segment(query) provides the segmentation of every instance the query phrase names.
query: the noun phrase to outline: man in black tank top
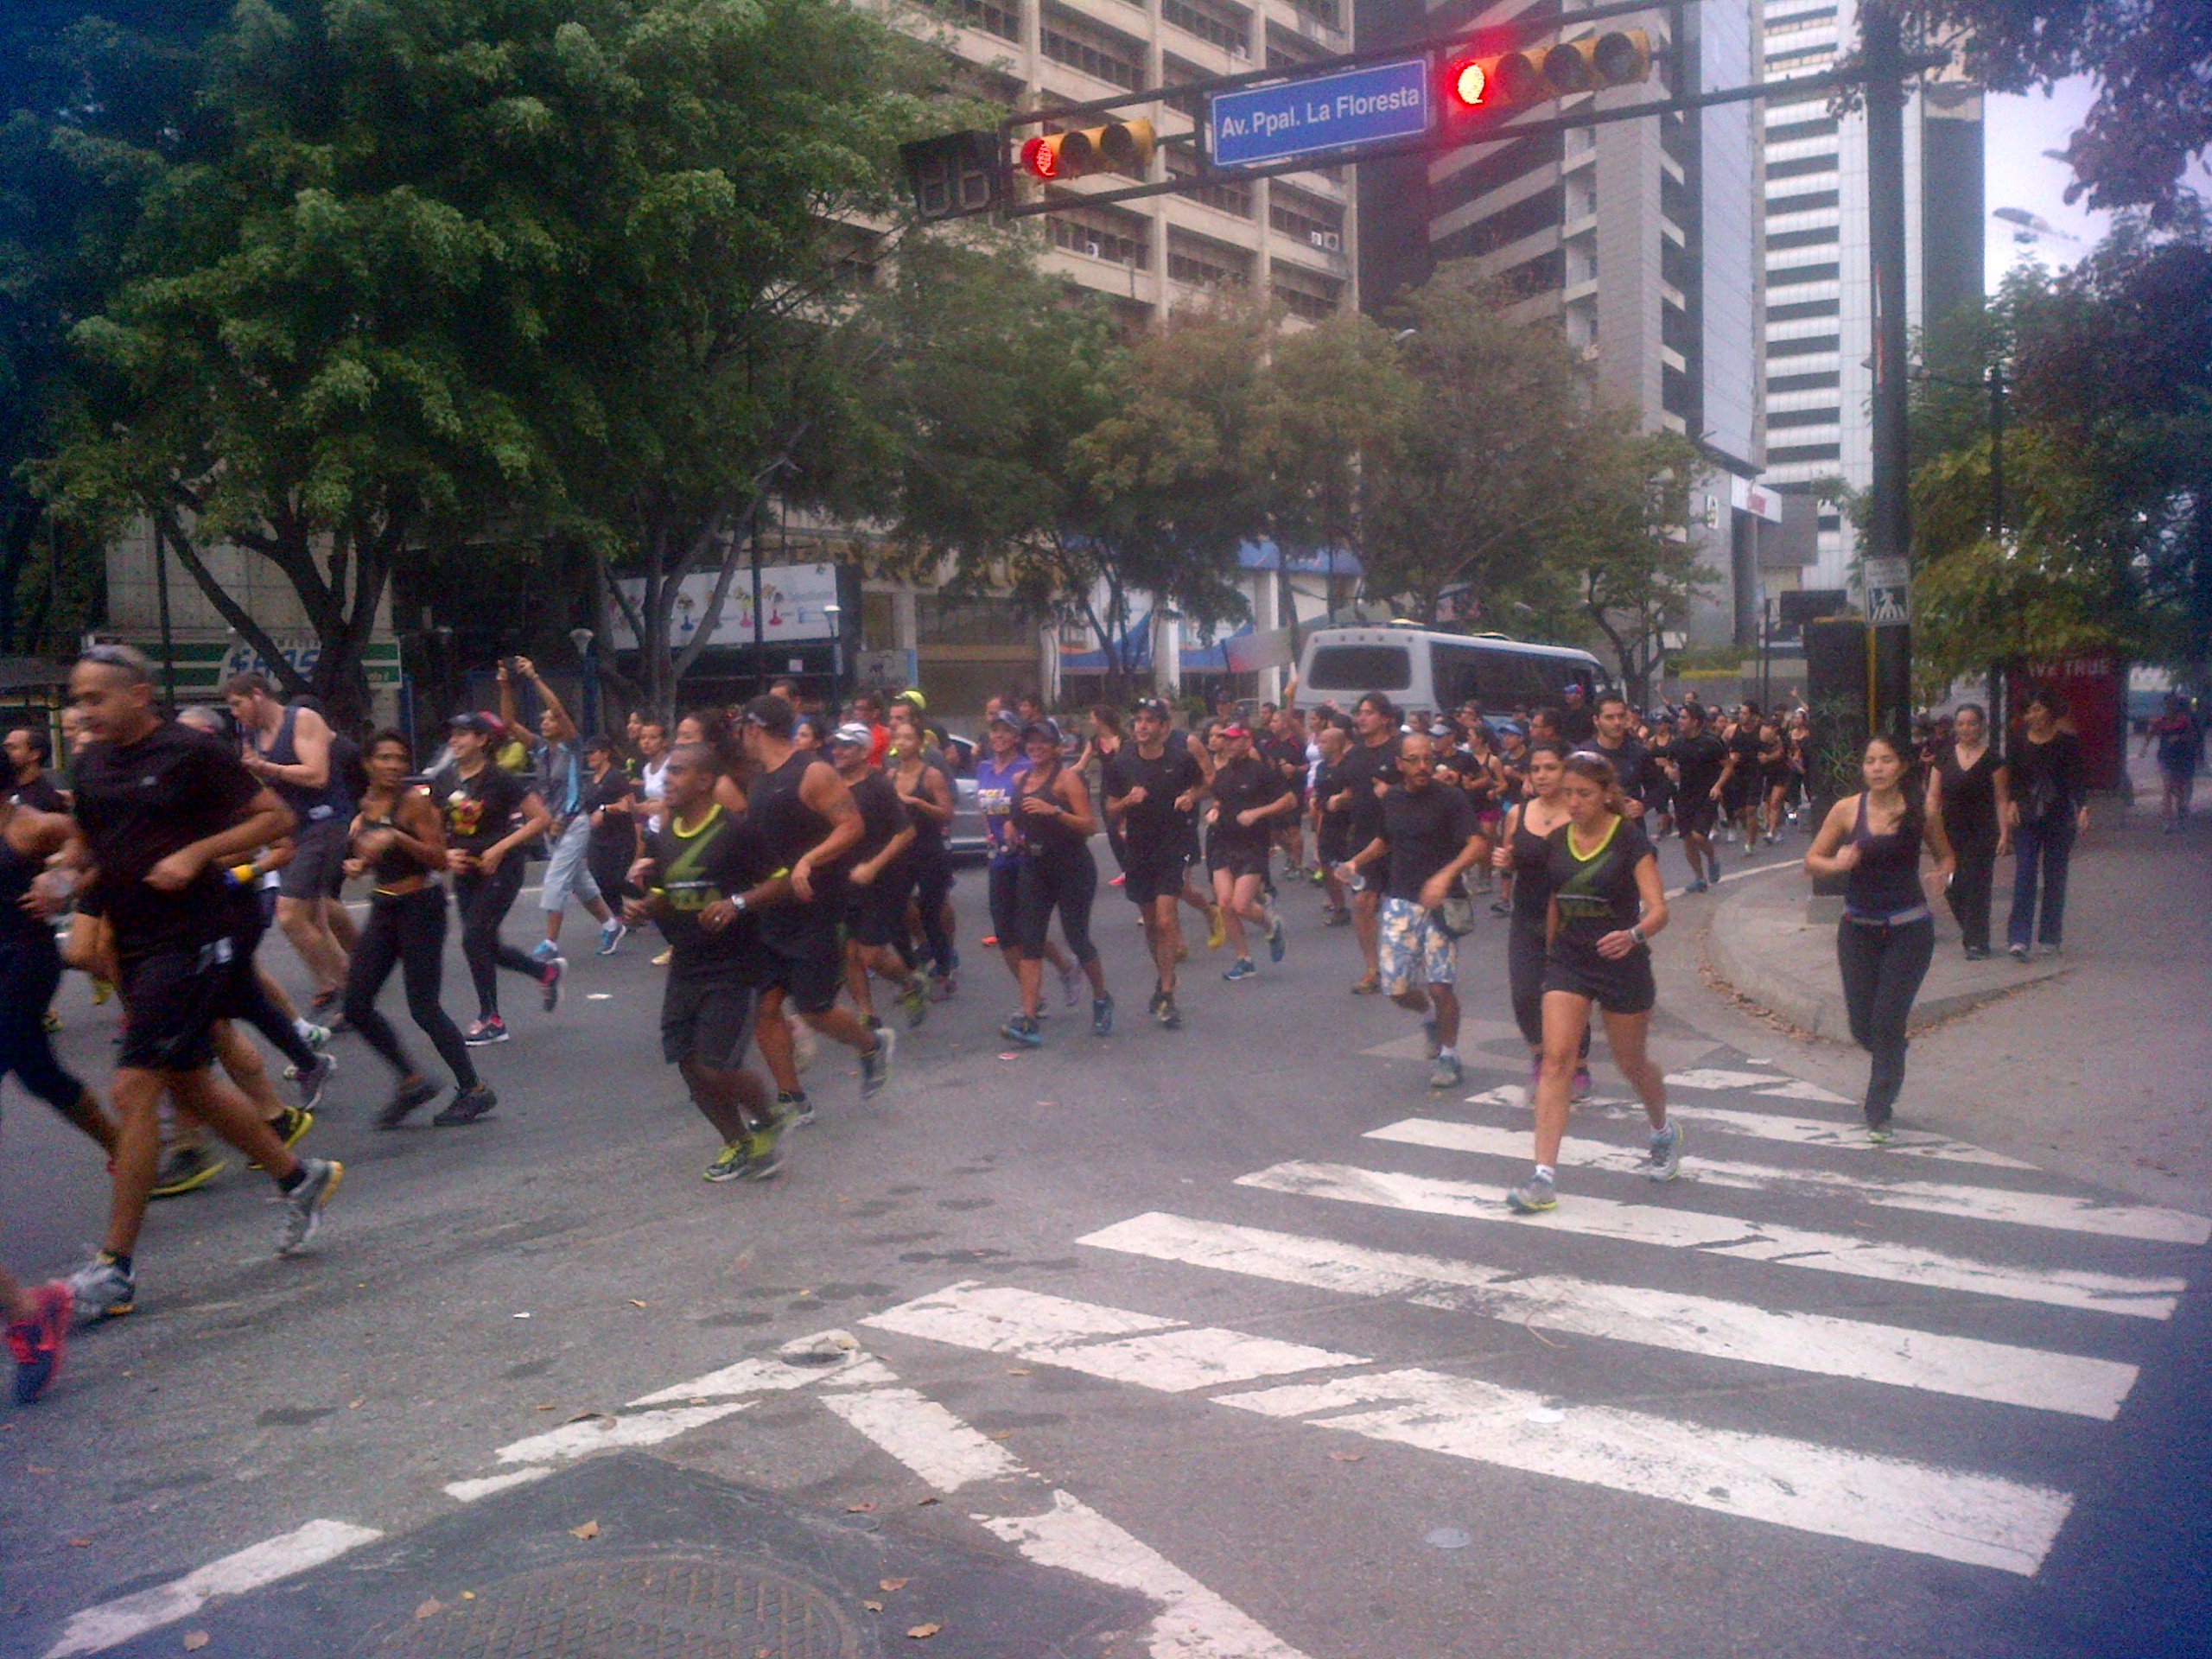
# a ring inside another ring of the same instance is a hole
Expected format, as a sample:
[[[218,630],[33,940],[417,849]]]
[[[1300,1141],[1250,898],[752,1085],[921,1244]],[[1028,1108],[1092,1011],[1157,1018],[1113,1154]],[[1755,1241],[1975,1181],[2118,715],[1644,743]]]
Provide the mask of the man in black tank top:
[[[747,791],[748,814],[779,873],[790,876],[792,901],[761,916],[760,933],[766,964],[758,1041],[786,1103],[804,1116],[807,1107],[798,1082],[788,1027],[780,1016],[786,1002],[815,1030],[853,1048],[861,1058],[863,1098],[875,1095],[888,1079],[894,1037],[888,1028],[873,1029],[850,1011],[835,1005],[844,969],[836,934],[845,902],[844,868],[865,828],[850,790],[827,759],[793,743],[796,714],[789,702],[770,694],[747,703],[741,728],[747,758],[760,769]]]
[[[280,702],[264,676],[250,671],[232,676],[224,685],[225,696],[242,737],[242,758],[248,772],[270,786],[294,813],[293,856],[279,874],[276,922],[316,981],[315,1012],[333,1007],[346,979],[347,953],[325,913],[326,901],[335,898],[342,881],[354,803],[332,766],[332,729],[312,709]]]

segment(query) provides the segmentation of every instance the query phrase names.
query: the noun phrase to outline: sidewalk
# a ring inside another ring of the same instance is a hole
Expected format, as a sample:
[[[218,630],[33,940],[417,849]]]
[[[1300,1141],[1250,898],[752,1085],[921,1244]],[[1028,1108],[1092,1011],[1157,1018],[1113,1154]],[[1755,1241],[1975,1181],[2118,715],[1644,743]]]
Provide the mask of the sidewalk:
[[[2203,811],[2177,836],[2160,835],[2153,794],[2126,814],[2102,800],[2072,865],[2064,957],[2020,965],[2002,956],[1976,965],[1962,961],[1952,918],[1939,909],[1937,954],[1918,1007],[1900,1119],[2141,1198],[2212,1214],[2212,820]],[[1854,1097],[1864,1090],[1866,1056],[1849,1046],[1834,957],[1834,925],[1807,923],[1808,882],[1800,869],[1746,877],[1719,900],[1675,899],[1678,926],[1662,940],[1662,1003],[1714,1038],[1774,1058],[1782,1068]],[[1997,932],[2009,907],[2010,861],[1999,864]]]

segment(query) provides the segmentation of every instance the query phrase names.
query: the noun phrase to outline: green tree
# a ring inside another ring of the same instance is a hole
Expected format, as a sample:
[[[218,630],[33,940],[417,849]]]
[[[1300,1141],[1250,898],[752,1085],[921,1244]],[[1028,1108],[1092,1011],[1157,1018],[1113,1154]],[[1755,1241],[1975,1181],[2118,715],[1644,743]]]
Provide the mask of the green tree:
[[[1583,615],[1611,651],[1628,696],[1638,708],[1649,703],[1654,677],[1664,658],[1664,634],[1680,628],[1694,600],[1712,582],[1688,532],[1690,489],[1710,467],[1694,443],[1671,431],[1639,435],[1623,429],[1603,456],[1603,475],[1593,479],[1583,509],[1554,544],[1551,565],[1574,582]]]

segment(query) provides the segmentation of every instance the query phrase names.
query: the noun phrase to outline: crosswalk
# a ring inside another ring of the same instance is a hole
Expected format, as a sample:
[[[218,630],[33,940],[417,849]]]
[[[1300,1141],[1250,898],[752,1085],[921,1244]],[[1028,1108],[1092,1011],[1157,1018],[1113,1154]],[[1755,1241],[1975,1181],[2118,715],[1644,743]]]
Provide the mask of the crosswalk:
[[[1203,1402],[1207,1422],[1267,1419],[1806,1534],[2029,1577],[2038,1573],[2068,1521],[2085,1435],[2112,1434],[2212,1237],[2212,1219],[2070,1191],[2027,1164],[1929,1133],[1907,1131],[1879,1152],[1853,1135],[1847,1103],[1815,1087],[1742,1063],[1688,1069],[1669,1077],[1674,1108],[1691,1135],[1681,1180],[1660,1187],[1641,1179],[1643,1114],[1624,1100],[1586,1102],[1562,1156],[1560,1209],[1539,1218],[1512,1217],[1503,1198],[1529,1156],[1526,1092],[1509,1084],[1366,1131],[1353,1158],[1294,1160],[1249,1170],[1179,1211],[1147,1210],[1077,1236],[1082,1265],[1048,1287],[965,1279],[864,1319],[875,1332]],[[1758,1402],[1770,1376],[1802,1377],[1833,1408],[1763,1427],[1692,1395],[1608,1397],[1605,1367],[1561,1364],[1538,1382],[1428,1357],[1411,1325],[1395,1338],[1391,1307],[1419,1308],[1718,1364],[1721,1391]],[[1211,1309],[1224,1281],[1284,1306],[1226,1323],[1177,1315],[1180,1285]],[[1314,1335],[1313,1292],[1359,1310],[1354,1344],[1268,1335],[1270,1321]],[[1119,1262],[1147,1271],[1106,1273],[1119,1294],[1088,1294],[1084,1275]]]

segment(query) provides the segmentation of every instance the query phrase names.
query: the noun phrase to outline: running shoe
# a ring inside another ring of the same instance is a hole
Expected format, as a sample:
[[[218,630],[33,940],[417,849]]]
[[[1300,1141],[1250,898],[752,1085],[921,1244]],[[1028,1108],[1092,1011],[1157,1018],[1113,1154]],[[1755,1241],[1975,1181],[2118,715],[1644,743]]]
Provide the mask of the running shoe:
[[[374,1126],[380,1131],[396,1130],[412,1112],[435,1097],[439,1091],[439,1086],[425,1077],[418,1077],[411,1082],[402,1081],[390,1102],[378,1112]]]
[[[1867,1137],[1870,1144],[1879,1146],[1889,1144],[1894,1136],[1891,1118],[1886,1114],[1878,1118],[1869,1120],[1866,1128]]]
[[[195,1143],[171,1147],[162,1157],[149,1198],[156,1200],[175,1197],[205,1185],[227,1167],[227,1160],[216,1156]]]
[[[1573,1077],[1571,1090],[1571,1099],[1576,1101],[1587,1099],[1593,1091],[1593,1079],[1587,1064],[1578,1064]]]
[[[1693,894],[1707,893],[1709,889],[1709,883],[1701,876],[1692,880],[1686,887],[1685,893]]]
[[[802,1091],[797,1094],[779,1092],[777,1096],[774,1109],[776,1116],[791,1128],[807,1127],[816,1121],[816,1109],[810,1099]]]
[[[861,1075],[861,1095],[863,1099],[870,1098],[880,1092],[890,1079],[896,1033],[888,1027],[878,1027],[875,1032],[876,1041],[873,1048],[860,1056]]]
[[[651,965],[658,967],[667,967],[672,961],[672,950],[665,950],[651,959]]]
[[[1324,914],[1325,925],[1333,927],[1350,925],[1351,916],[1349,909],[1342,906],[1325,908]]]
[[[1168,993],[1163,988],[1156,988],[1147,1001],[1147,1012],[1152,1017],[1158,1018],[1163,1007],[1169,1000]]]
[[[467,1046],[480,1046],[509,1041],[509,1033],[500,1016],[493,1015],[472,1023],[465,1031],[463,1039]]]
[[[1080,965],[1071,960],[1069,965],[1059,973],[1065,1006],[1071,1008],[1078,1005],[1084,976]]]
[[[739,1141],[725,1144],[704,1171],[704,1179],[710,1183],[723,1183],[739,1179],[744,1175],[751,1157],[750,1137],[748,1134]]]
[[[542,975],[543,1007],[549,1014],[557,1009],[561,997],[562,982],[568,965],[564,958],[556,955],[547,960]]]
[[[1465,1077],[1461,1060],[1455,1055],[1439,1054],[1435,1058],[1427,1084],[1432,1090],[1443,1090],[1459,1086]]]
[[[1209,905],[1207,908],[1207,949],[1218,950],[1225,943],[1227,935],[1224,915],[1219,905]]]
[[[950,972],[940,973],[933,970],[928,977],[928,995],[931,1001],[941,1002],[956,995],[957,985],[957,976]]]
[[[1250,958],[1239,957],[1222,976],[1225,981],[1236,982],[1255,977],[1257,974],[1256,967]]]
[[[334,1034],[331,1028],[307,1020],[303,1017],[296,1017],[293,1023],[295,1031],[303,1043],[312,1049],[318,1051],[327,1046]],[[288,1068],[287,1077],[296,1075],[296,1068]]]
[[[1043,1038],[1040,1025],[1035,1018],[1024,1014],[1015,1014],[1001,1027],[1001,1034],[1013,1042],[1032,1048],[1041,1047]]]
[[[2058,941],[2046,940],[2038,944],[2037,954],[2039,957],[2048,958],[2060,956],[2063,951],[2063,945]]]
[[[2008,946],[2008,953],[2013,961],[2024,963],[2029,958],[2029,947],[2024,944],[2015,943]]]
[[[444,1127],[461,1126],[474,1122],[493,1110],[498,1104],[497,1096],[488,1087],[480,1084],[475,1088],[458,1090],[451,1103],[435,1116],[432,1121],[435,1126]]]
[[[919,1027],[927,1018],[929,1008],[928,994],[924,982],[919,976],[912,976],[898,1000],[906,1012],[908,1029]]]
[[[327,1083],[337,1069],[336,1058],[327,1052],[316,1054],[314,1067],[296,1078],[304,1109],[311,1111],[319,1105]]]
[[[541,964],[550,961],[559,953],[556,943],[550,938],[541,938],[531,951],[531,959]]]
[[[314,1115],[309,1109],[283,1108],[278,1117],[268,1121],[268,1126],[288,1149],[297,1144],[315,1122]]]
[[[612,917],[601,928],[596,952],[599,956],[607,957],[616,953],[628,931],[626,925],[619,917]]]
[[[1440,1039],[1437,1021],[1433,1018],[1424,1018],[1421,1022],[1427,1057],[1433,1060],[1438,1058],[1440,1052]]]
[[[1648,1158],[1645,1173],[1651,1180],[1657,1182],[1671,1181],[1678,1175],[1681,1157],[1683,1136],[1679,1124],[1670,1121],[1664,1128],[1650,1135],[1648,1148]]]
[[[1969,946],[1965,948],[1963,952],[1964,959],[1969,961],[1980,961],[1987,959],[1992,953],[1986,946]]]
[[[319,1232],[323,1208],[343,1179],[344,1166],[339,1160],[311,1158],[300,1160],[304,1179],[283,1195],[284,1215],[280,1224],[277,1249],[279,1255],[290,1255],[304,1249]]]
[[[31,1318],[6,1326],[6,1341],[16,1366],[12,1396],[16,1405],[28,1406],[37,1402],[60,1369],[73,1313],[74,1300],[68,1284],[58,1281],[35,1287],[29,1293],[33,1304]]]
[[[1114,1002],[1110,995],[1093,999],[1092,1005],[1092,1029],[1095,1037],[1104,1038],[1111,1034],[1114,1024]]]
[[[1361,996],[1379,995],[1381,988],[1378,975],[1370,973],[1362,976],[1351,986],[1351,994]]]
[[[784,1168],[785,1159],[781,1144],[785,1125],[772,1118],[767,1124],[751,1132],[747,1140],[747,1160],[741,1172],[743,1179],[757,1181],[772,1179]]]
[[[1180,1030],[1182,1023],[1179,1009],[1172,996],[1161,1003],[1156,1015],[1159,1023],[1164,1030]]]
[[[1280,963],[1284,958],[1287,950],[1287,937],[1283,923],[1279,915],[1272,918],[1268,937],[1271,962]]]
[[[1508,1192],[1505,1201],[1510,1210],[1519,1214],[1535,1214],[1556,1209],[1557,1198],[1554,1179],[1551,1176],[1532,1173],[1529,1178]]]
[[[1109,887],[1119,887],[1124,885],[1125,880],[1125,874],[1118,874],[1109,880]]]
[[[103,1250],[65,1281],[73,1300],[77,1323],[88,1324],[129,1314],[135,1307],[135,1275]]]

